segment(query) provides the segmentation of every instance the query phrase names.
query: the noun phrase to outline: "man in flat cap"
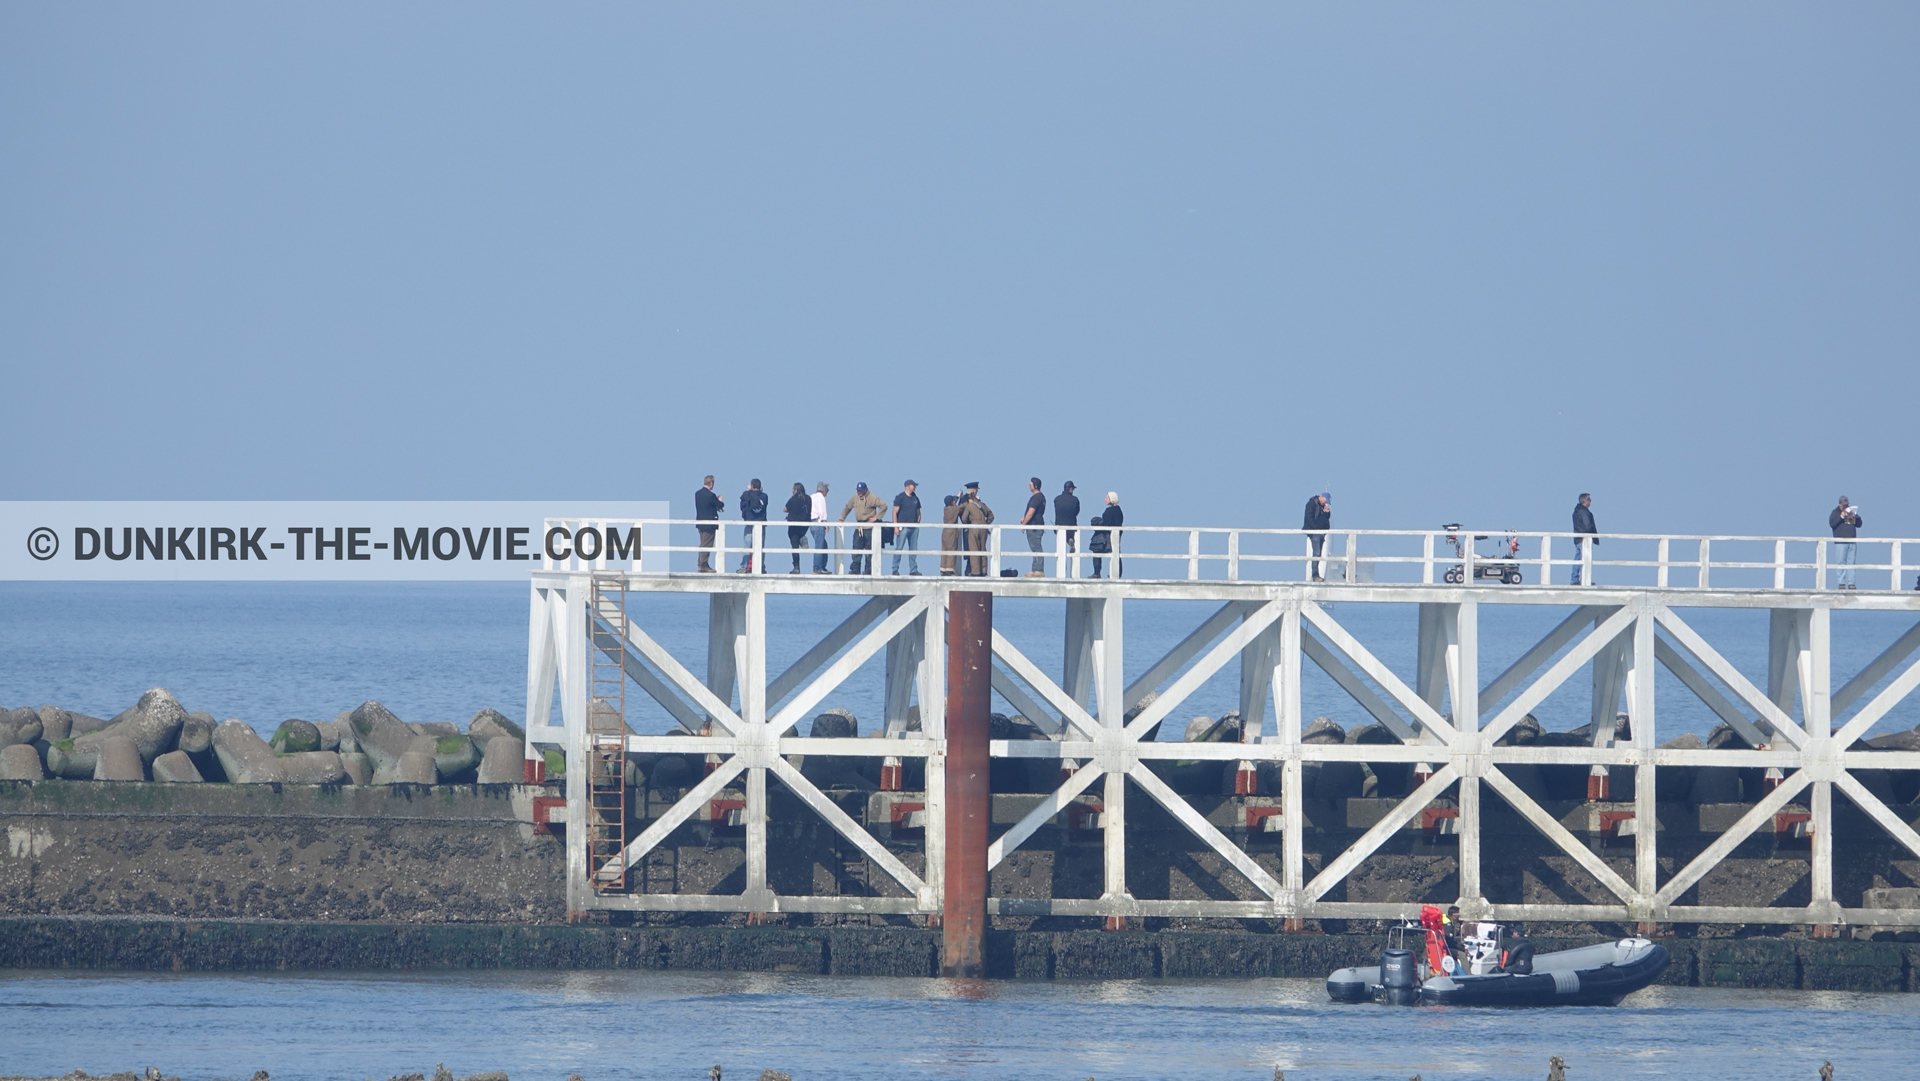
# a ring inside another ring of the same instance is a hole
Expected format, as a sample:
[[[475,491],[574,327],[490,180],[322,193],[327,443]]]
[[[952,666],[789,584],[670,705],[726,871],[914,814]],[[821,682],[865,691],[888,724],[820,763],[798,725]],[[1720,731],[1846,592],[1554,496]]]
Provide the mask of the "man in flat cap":
[[[872,494],[864,481],[857,484],[855,493],[844,506],[839,521],[844,522],[851,513],[857,523],[878,523],[884,519],[888,505],[879,497]],[[856,551],[850,561],[848,574],[872,574],[874,570],[872,557],[873,547],[873,529],[854,529],[853,547]]]
[[[979,482],[967,482],[964,487],[959,519],[965,525],[976,527],[993,524],[994,518],[993,512],[979,497]],[[967,559],[967,574],[971,576],[986,576],[989,572],[989,560],[985,553],[988,547],[988,530],[981,528],[968,528],[966,532],[967,549],[970,554]]]

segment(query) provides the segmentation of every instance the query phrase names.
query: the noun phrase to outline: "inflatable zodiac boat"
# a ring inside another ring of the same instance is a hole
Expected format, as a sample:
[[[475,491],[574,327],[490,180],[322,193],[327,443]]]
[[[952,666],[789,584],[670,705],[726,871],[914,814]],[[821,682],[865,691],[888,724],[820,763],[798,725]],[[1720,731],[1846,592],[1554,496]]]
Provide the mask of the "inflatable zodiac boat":
[[[1419,922],[1392,929],[1379,966],[1344,968],[1331,973],[1326,984],[1330,998],[1337,1003],[1379,1002],[1383,1004],[1522,1007],[1576,1005],[1615,1006],[1627,995],[1654,983],[1670,963],[1667,949],[1639,937],[1534,956],[1529,966],[1509,963],[1513,937],[1508,929],[1493,923],[1465,923],[1452,950],[1438,909],[1428,906]]]

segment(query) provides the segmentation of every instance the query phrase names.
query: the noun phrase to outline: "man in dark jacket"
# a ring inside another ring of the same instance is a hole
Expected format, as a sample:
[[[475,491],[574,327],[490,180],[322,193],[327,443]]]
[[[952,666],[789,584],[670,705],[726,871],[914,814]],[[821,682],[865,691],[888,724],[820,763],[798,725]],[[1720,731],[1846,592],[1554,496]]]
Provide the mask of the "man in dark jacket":
[[[694,498],[696,511],[695,518],[700,522],[717,521],[724,508],[724,503],[713,490],[716,479],[712,474],[704,477],[703,487],[696,491]],[[698,525],[699,547],[697,571],[701,573],[715,573],[715,568],[710,565],[710,550],[714,547],[717,525]]]
[[[1068,480],[1063,486],[1062,491],[1053,499],[1056,526],[1069,527],[1077,526],[1080,509],[1080,502],[1075,494],[1075,484]],[[1066,549],[1068,553],[1076,552],[1077,529],[1067,528],[1065,532]],[[1072,576],[1062,569],[1063,576]]]
[[[1856,561],[1856,538],[1863,521],[1856,508],[1851,506],[1849,498],[1843,495],[1839,498],[1838,505],[1830,512],[1829,524],[1833,537],[1845,539],[1834,543],[1834,563],[1838,565],[1836,588],[1844,590],[1855,590],[1854,568]]]
[[[788,533],[793,562],[792,573],[797,574],[801,572],[800,551],[807,547],[807,531],[811,516],[811,502],[802,483],[797,482],[792,485],[792,494],[784,506],[785,519],[788,524]]]
[[[1308,531],[1313,559],[1310,568],[1310,580],[1316,582],[1324,581],[1322,574],[1322,564],[1318,561],[1322,554],[1331,519],[1330,493],[1324,492],[1311,497],[1306,505],[1302,530]]]
[[[1517,975],[1527,975],[1533,973],[1534,946],[1527,937],[1523,926],[1515,925],[1511,930],[1500,971]]]
[[[1581,493],[1572,514],[1576,563],[1572,570],[1571,585],[1582,585],[1582,563],[1585,557],[1583,547],[1588,541],[1597,546],[1599,539],[1594,517],[1591,511],[1591,497],[1589,493]]]
[[[763,491],[760,479],[755,478],[750,481],[750,485],[740,498],[741,519],[748,524],[743,527],[744,552],[738,569],[738,573],[750,573],[754,570],[752,553],[755,541],[755,522],[767,522],[768,495]],[[764,547],[764,535],[761,539]]]

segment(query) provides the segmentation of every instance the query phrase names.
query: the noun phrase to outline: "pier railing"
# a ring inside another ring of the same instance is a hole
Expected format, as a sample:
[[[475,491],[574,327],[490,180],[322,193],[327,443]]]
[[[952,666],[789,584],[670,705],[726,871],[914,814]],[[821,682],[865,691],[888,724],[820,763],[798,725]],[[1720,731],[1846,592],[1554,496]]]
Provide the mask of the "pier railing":
[[[626,843],[616,867],[634,869],[685,824],[739,821],[745,852],[745,889],[729,895],[591,888],[585,845],[569,845],[569,909],[845,912],[935,916],[944,896],[947,610],[953,592],[982,590],[1065,603],[1063,669],[1047,673],[999,630],[991,634],[991,689],[1043,737],[992,743],[994,758],[1054,760],[1062,782],[992,841],[989,865],[998,865],[1050,824],[1102,837],[1106,887],[1098,898],[992,898],[991,911],[1011,915],[1266,917],[1286,920],[1409,916],[1422,898],[1337,900],[1343,882],[1416,819],[1457,838],[1458,901],[1470,917],[1667,922],[1920,926],[1920,910],[1843,905],[1834,881],[1835,791],[1861,813],[1853,819],[1920,859],[1914,807],[1890,803],[1868,783],[1893,771],[1920,771],[1920,750],[1862,742],[1920,686],[1920,621],[1856,672],[1833,672],[1832,612],[1853,609],[1920,614],[1920,594],[1812,589],[1828,539],[1765,539],[1776,560],[1720,559],[1732,545],[1711,537],[1701,581],[1676,581],[1676,560],[1582,562],[1581,571],[1658,576],[1656,584],[1474,588],[1430,580],[1449,567],[1425,552],[1445,532],[1349,534],[1348,547],[1394,538],[1416,546],[1418,579],[1311,583],[1250,578],[1089,580],[656,573],[554,564],[533,574],[528,664],[528,748],[567,751],[568,815],[588,821],[588,738],[590,654],[603,654],[675,721],[676,735],[628,735],[626,754],[706,757],[710,771]],[[768,881],[768,775],[858,849],[886,877],[859,893],[777,895]],[[1126,874],[1129,788],[1151,799],[1245,882],[1234,897],[1134,897]],[[1351,846],[1314,869],[1305,859],[1304,769],[1334,762],[1411,765],[1412,787]],[[1594,883],[1553,904],[1488,899],[1481,880],[1481,796],[1490,790]],[[1767,786],[1700,850],[1676,850],[1658,818],[1660,767],[1765,773]],[[882,760],[882,803],[919,817],[921,863],[911,863],[809,779],[791,756]],[[617,575],[628,592],[703,593],[710,598],[704,669],[673,655],[635,617],[593,612],[587,599],[600,575]],[[1708,877],[1743,844],[1767,836],[1804,842],[1809,880],[1805,903],[1705,897]],[[823,594],[866,598],[849,616],[779,675],[766,670],[769,597]],[[1334,616],[1333,603],[1398,603],[1418,610],[1418,657],[1412,680],[1395,671]],[[1177,600],[1211,600],[1218,609],[1145,669],[1126,665],[1123,609]],[[1502,672],[1482,670],[1478,619],[1485,605],[1558,605],[1569,613]],[[1307,665],[1325,672],[1390,743],[1313,743],[1302,715],[1301,678]],[[1713,606],[1770,608],[1766,681],[1757,684],[1682,613]],[[1154,766],[1167,760],[1235,764],[1248,827],[1224,828],[1171,788]],[[1162,741],[1153,735],[1205,684],[1237,674],[1241,740],[1223,743]],[[874,738],[815,738],[801,733],[857,669],[884,655],[885,692],[862,710],[881,719]],[[1673,679],[1735,736],[1728,747],[1666,746],[1676,731],[1655,711],[1655,682]],[[1523,773],[1559,765],[1583,769],[1594,825],[1581,836],[1526,791]],[[1550,695],[1591,685],[1582,742],[1530,745],[1512,739]],[[563,524],[568,538],[630,526],[629,560],[693,550],[660,539],[677,521]],[[898,794],[901,761],[924,762],[924,790]],[[1281,842],[1258,852],[1248,843],[1254,817]],[[1233,536],[1301,538],[1290,531],[1223,531]],[[1637,538],[1671,558],[1674,538]],[[1757,570],[1760,584],[1736,587],[1726,579]],[[1628,778],[1632,795],[1614,800],[1613,781]],[[1810,547],[1812,560],[1792,560],[1794,543]]]
[[[1157,581],[1280,582],[1322,580],[1341,583],[1638,586],[1666,589],[1822,590],[1845,587],[1884,592],[1920,589],[1920,539],[1656,534],[1597,534],[1501,530],[1344,530],[1232,529],[1146,525],[1118,527],[923,524],[903,527],[887,523],[808,523],[803,546],[789,542],[789,523],[675,519],[603,521],[550,519],[540,554],[542,570],[629,569],[647,574],[692,571],[690,557],[708,556],[716,572],[785,573],[797,554],[801,573],[812,573],[817,557],[828,560],[828,573],[846,573],[856,557],[870,557],[874,574],[890,573],[897,556],[924,561],[922,575],[939,575],[944,564],[958,576],[1027,575],[1038,559],[1043,577],[1073,579],[1090,576],[1099,558],[1104,576]],[[899,528],[918,529],[912,550],[886,544],[886,535]],[[1088,552],[1088,541],[1104,533],[1109,551]],[[813,529],[821,529],[826,547],[814,547]],[[713,529],[713,544],[699,541],[704,529]],[[1031,547],[1030,532],[1041,538],[1038,552]]]

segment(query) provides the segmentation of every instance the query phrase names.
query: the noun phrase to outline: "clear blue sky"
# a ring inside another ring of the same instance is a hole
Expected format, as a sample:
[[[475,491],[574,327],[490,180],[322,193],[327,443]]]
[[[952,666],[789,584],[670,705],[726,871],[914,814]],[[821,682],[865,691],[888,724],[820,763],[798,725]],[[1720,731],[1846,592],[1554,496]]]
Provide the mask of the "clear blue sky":
[[[1920,399],[1920,4],[1556,4],[122,4],[13,2],[0,8],[0,498],[671,498],[682,513],[706,471],[730,497],[751,477],[893,490],[909,474],[938,492],[978,478],[990,503],[1014,509],[1028,474],[1122,492],[1131,522],[1297,526],[1306,495],[1332,485],[1338,525],[1411,528],[1463,517],[1487,527],[1562,528],[1581,489],[1608,531],[1818,532],[1839,492],[1864,505],[1870,534],[1920,536],[1912,418]]]

